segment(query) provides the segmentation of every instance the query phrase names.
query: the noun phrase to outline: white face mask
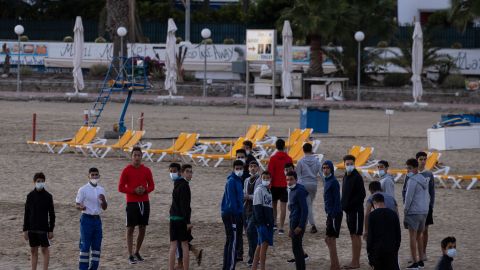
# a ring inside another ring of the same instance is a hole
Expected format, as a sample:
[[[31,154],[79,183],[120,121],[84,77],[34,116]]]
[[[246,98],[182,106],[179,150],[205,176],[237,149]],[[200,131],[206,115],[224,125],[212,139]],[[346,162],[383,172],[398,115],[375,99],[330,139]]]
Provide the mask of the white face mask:
[[[248,155],[252,152],[248,150],[246,152],[247,156]]]
[[[99,179],[93,178],[91,179],[90,180],[91,184],[96,185],[98,184]]]
[[[236,160],[239,160],[243,162],[245,164],[246,163],[246,159],[244,158],[239,158]]]
[[[179,179],[178,178],[178,173],[170,173],[170,177],[172,181]]]
[[[448,249],[447,252],[447,257],[448,255],[451,259],[452,258],[456,257],[457,253],[457,250],[454,248],[450,248],[452,249]]]
[[[351,173],[355,168],[355,166],[353,165],[350,165],[346,166],[346,171],[347,173]]]
[[[405,175],[408,176],[410,178],[415,175],[414,174],[413,172],[409,172]]]
[[[327,178],[331,176],[332,174],[331,173],[327,175],[323,173],[324,178]]]
[[[290,189],[292,189],[296,187],[296,184],[294,184],[290,186],[287,187]]]
[[[41,190],[45,188],[45,182],[37,182],[36,181],[35,186],[37,190]]]
[[[238,177],[242,177],[243,173],[243,170],[235,170],[235,173]]]
[[[382,177],[386,174],[384,170],[378,170],[378,174],[381,178]]]
[[[270,185],[270,180],[262,180],[262,185],[266,187]]]

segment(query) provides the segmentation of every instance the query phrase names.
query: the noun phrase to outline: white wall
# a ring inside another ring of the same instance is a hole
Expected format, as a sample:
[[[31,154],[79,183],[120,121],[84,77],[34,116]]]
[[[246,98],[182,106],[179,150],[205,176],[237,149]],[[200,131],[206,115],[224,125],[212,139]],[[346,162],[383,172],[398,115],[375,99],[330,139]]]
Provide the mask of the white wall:
[[[423,11],[430,12],[438,10],[447,9],[451,8],[451,0],[398,0],[398,15],[397,17],[399,25],[412,24],[415,16],[417,21],[420,19],[420,12]]]

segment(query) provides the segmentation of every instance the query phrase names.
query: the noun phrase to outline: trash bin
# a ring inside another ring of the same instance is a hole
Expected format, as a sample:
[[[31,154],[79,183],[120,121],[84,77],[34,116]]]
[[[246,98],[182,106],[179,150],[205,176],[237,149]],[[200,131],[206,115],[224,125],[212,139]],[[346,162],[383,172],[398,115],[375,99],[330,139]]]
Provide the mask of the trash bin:
[[[314,133],[328,133],[329,125],[329,109],[322,109],[310,107],[300,108],[300,128],[304,129],[305,128],[312,128]]]

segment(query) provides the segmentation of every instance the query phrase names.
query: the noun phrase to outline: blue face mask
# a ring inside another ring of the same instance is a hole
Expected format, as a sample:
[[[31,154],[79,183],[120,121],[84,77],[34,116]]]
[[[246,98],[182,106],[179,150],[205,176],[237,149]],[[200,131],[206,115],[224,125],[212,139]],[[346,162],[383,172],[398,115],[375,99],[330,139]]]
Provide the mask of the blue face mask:
[[[415,175],[414,174],[413,172],[412,172],[408,172],[406,175],[410,178]]]
[[[170,177],[172,181],[173,181],[177,180],[179,176],[178,177],[178,173],[170,173]]]

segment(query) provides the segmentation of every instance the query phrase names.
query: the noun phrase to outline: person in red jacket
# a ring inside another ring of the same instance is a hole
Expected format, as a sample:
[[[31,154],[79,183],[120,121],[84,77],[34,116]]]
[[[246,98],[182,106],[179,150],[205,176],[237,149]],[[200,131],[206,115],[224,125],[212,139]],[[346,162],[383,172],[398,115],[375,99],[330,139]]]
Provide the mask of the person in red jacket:
[[[280,199],[280,222],[278,228],[278,234],[284,234],[284,226],[286,214],[286,206],[288,199],[287,185],[286,178],[284,170],[285,164],[289,163],[293,163],[292,160],[285,151],[285,142],[283,139],[279,139],[275,142],[277,151],[270,157],[270,160],[268,166],[268,170],[271,175],[271,188],[273,204],[273,212],[275,225],[277,222],[277,204]]]
[[[128,259],[130,264],[135,264],[140,261],[144,261],[139,252],[144,239],[145,234],[149,219],[150,207],[148,194],[153,191],[155,187],[151,170],[142,164],[142,158],[143,154],[140,147],[134,147],[131,152],[131,164],[130,164],[124,168],[121,174],[118,186],[119,192],[126,194],[126,198],[127,204],[126,208],[127,232],[126,234],[129,257]],[[136,226],[138,226],[139,230],[136,245],[135,253],[133,253],[133,234]]]

